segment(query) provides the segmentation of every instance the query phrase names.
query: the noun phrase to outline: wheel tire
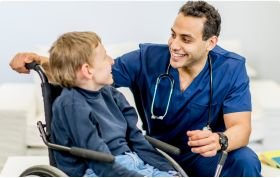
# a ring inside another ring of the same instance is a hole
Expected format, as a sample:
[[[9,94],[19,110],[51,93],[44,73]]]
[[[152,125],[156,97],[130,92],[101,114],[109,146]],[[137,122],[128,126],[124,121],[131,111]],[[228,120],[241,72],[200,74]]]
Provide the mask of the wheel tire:
[[[41,177],[68,177],[65,173],[60,170],[59,169],[49,165],[35,165],[37,166],[33,166],[27,169],[22,173],[21,172],[20,177],[36,176]]]
[[[173,167],[179,174],[179,177],[188,177],[188,176],[181,166],[170,156],[166,153],[159,149],[157,149],[158,152],[162,154],[162,156],[164,156],[169,162]]]

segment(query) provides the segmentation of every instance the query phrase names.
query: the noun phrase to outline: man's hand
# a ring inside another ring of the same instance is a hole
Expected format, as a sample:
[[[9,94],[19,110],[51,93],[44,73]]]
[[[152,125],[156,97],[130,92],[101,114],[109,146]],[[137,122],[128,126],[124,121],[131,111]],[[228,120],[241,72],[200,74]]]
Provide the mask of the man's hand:
[[[211,157],[216,155],[217,151],[221,149],[219,142],[219,135],[208,130],[195,130],[193,131],[187,131],[187,136],[189,137],[189,141],[188,144],[191,148],[191,152],[196,153],[200,154],[205,157]]]
[[[41,61],[40,56],[36,55],[38,54],[32,53],[19,53],[17,54],[16,54],[10,63],[11,64],[9,64],[12,69],[20,73],[29,73],[29,71],[30,70],[26,69],[25,65],[26,63],[30,63],[34,61],[38,62],[38,64],[41,64]]]

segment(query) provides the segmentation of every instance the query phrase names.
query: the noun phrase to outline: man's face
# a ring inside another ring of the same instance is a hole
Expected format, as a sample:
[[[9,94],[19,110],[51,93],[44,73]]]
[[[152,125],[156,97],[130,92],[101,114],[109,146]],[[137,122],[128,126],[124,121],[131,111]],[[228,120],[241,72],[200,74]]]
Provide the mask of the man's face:
[[[184,16],[181,12],[176,18],[174,23],[171,29],[171,36],[169,39],[168,43],[171,56],[170,61],[171,66],[175,68],[182,68],[191,67],[195,65],[203,62],[207,57],[207,41],[203,41],[202,38],[203,31],[205,18],[200,18],[189,16]]]

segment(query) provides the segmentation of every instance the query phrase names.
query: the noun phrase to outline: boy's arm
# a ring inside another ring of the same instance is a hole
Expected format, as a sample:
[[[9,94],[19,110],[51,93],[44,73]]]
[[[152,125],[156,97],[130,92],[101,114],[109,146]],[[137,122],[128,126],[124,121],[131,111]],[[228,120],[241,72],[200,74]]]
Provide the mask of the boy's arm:
[[[169,164],[168,160],[163,157],[145,138],[143,135],[141,130],[137,128],[136,124],[137,124],[138,117],[136,112],[134,108],[131,106],[129,104],[125,98],[120,92],[113,88],[112,87],[114,98],[119,107],[127,121],[128,126],[127,133],[127,141],[131,149],[136,152],[139,157],[145,162],[161,170],[162,171],[174,171],[174,168]]]
[[[67,104],[54,110],[54,117],[64,120],[64,127],[72,138],[75,146],[88,149],[107,153],[111,153],[107,145],[99,135],[95,122],[90,120],[90,109],[86,106],[80,103],[76,103],[74,104]],[[124,176],[128,177],[135,176],[139,177],[140,176],[144,176],[136,172],[128,170],[119,164],[117,163],[105,163],[94,161],[89,161],[88,166],[93,169],[95,173],[99,176],[107,176],[111,177],[116,176]]]

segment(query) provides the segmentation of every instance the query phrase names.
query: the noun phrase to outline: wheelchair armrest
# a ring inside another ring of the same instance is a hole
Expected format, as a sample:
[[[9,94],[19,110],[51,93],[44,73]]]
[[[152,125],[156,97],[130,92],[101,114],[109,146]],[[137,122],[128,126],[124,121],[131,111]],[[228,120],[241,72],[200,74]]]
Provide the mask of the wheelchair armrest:
[[[180,155],[181,151],[180,149],[174,146],[159,140],[149,136],[145,135],[145,137],[149,142],[151,144],[157,148],[167,153],[175,155]]]
[[[81,157],[87,159],[91,159],[97,161],[103,162],[107,162],[109,163],[114,162],[115,159],[113,155],[101,152],[91,150],[75,147],[71,147],[69,153],[73,155]]]
[[[115,158],[113,155],[106,153],[90,150],[82,148],[74,147],[68,147],[52,143],[48,140],[46,133],[44,129],[44,126],[41,121],[38,121],[37,124],[38,130],[39,128],[40,135],[42,138],[47,147],[54,150],[65,152],[69,153],[75,156],[81,157],[87,159],[91,159],[96,161],[105,162],[109,163],[114,162]]]

